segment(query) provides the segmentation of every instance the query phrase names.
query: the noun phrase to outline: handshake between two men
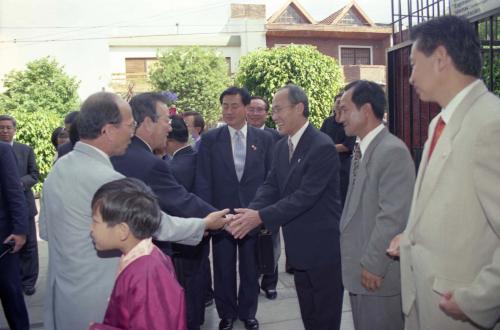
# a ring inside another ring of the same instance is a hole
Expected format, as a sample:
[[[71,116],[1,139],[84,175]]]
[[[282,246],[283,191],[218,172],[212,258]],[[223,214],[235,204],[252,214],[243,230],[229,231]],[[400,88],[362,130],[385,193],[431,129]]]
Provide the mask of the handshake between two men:
[[[237,214],[229,214],[230,209],[226,209],[210,213],[207,217],[204,218],[205,226],[207,230],[214,230],[223,229],[230,233],[237,239],[242,239],[251,231],[262,224],[258,211],[244,208],[239,208],[234,210]]]

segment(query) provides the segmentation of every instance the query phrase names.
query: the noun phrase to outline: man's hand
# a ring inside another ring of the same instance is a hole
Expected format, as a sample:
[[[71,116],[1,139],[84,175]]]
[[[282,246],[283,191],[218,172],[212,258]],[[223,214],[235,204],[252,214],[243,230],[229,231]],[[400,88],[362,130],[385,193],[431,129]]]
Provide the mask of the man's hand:
[[[453,296],[453,292],[445,292],[441,297],[439,304],[439,306],[443,312],[454,319],[464,321],[468,320],[468,318],[461,309],[456,302]]]
[[[19,251],[24,245],[26,241],[26,235],[20,235],[12,234],[6,238],[3,243],[6,244],[8,241],[13,240],[14,240],[15,244],[14,243],[13,249],[11,253],[15,253]]]
[[[386,251],[390,257],[399,257],[400,255],[400,240],[402,236],[402,233],[401,233],[397,235],[392,239],[388,248]]]
[[[239,239],[243,238],[252,230],[262,224],[262,221],[258,212],[258,211],[250,209],[235,209],[236,215],[234,220],[229,224],[229,229],[232,234],[234,238]]]
[[[211,213],[203,219],[203,220],[205,224],[205,229],[208,230],[216,230],[220,229],[226,225],[230,220],[230,219],[225,217],[226,213],[227,215],[229,211],[229,209],[223,209],[225,210],[216,211]]]
[[[379,289],[382,283],[383,278],[370,272],[363,268],[362,271],[361,278],[361,282],[364,288],[368,290],[369,291],[375,291]]]

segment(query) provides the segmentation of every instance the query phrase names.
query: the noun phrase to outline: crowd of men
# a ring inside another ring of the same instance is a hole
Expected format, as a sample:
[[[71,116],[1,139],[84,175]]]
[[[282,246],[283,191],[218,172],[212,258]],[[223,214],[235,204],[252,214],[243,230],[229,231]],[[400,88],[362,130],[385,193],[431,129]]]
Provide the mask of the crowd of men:
[[[67,122],[71,141],[59,148],[59,156],[44,184],[40,212],[40,236],[49,242],[48,282],[44,304],[44,329],[87,329],[90,323],[102,321],[115,276],[120,254],[96,252],[89,233],[92,220],[91,200],[95,192],[105,183],[128,176],[140,180],[152,189],[163,212],[159,231],[154,236],[157,245],[173,259],[178,280],[185,292],[188,330],[200,329],[204,321],[205,306],[213,297],[220,320],[219,329],[230,330],[239,318],[247,329],[258,329],[257,310],[259,291],[263,291],[268,299],[277,299],[278,266],[261,277],[257,254],[261,232],[272,233],[272,258],[279,258],[281,228],[284,239],[287,263],[293,273],[304,328],[315,330],[340,329],[344,289],[348,291],[355,329],[500,329],[500,130],[500,98],[489,92],[481,79],[481,48],[473,27],[464,19],[446,15],[412,28],[411,73],[410,81],[422,101],[437,102],[443,111],[431,122],[417,176],[407,145],[388,131],[383,121],[386,106],[385,91],[376,83],[363,80],[351,82],[335,97],[332,117],[326,120],[320,132],[309,123],[309,101],[304,89],[291,83],[275,91],[271,107],[264,98],[250,95],[244,88],[230,87],[220,94],[221,115],[226,125],[205,131],[203,119],[196,111],[172,116],[161,94],[145,93],[134,96],[128,103],[113,93],[102,92],[91,95]],[[6,115],[0,118],[0,158],[0,238],[4,244],[0,256],[0,298],[11,329],[29,329],[29,322],[23,296],[34,294],[38,269],[35,222],[36,209],[31,188],[39,181],[33,149],[15,141],[16,120]],[[277,129],[265,126],[270,112]],[[213,287],[211,274],[210,245],[212,249]]]

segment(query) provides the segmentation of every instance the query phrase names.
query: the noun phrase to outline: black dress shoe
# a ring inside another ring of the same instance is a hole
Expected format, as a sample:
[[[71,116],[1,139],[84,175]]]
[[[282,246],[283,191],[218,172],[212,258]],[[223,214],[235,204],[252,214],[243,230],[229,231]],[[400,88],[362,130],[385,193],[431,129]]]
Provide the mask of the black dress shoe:
[[[30,296],[32,296],[36,291],[35,287],[33,286],[25,286],[24,288],[23,286],[23,291],[25,295]]]
[[[264,292],[267,299],[272,300],[276,299],[277,297],[277,291],[274,289],[262,289]]]
[[[252,318],[250,319],[242,320],[244,324],[245,328],[245,329],[250,330],[255,330],[259,329],[259,324],[257,320],[258,319]]]
[[[233,329],[233,325],[234,321],[233,319],[221,319],[221,320],[219,324],[219,330],[229,330]]]

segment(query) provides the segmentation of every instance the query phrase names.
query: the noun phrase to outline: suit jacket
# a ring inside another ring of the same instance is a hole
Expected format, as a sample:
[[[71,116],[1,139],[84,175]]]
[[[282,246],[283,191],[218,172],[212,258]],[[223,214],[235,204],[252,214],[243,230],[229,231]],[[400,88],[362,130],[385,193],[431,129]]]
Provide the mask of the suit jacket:
[[[290,163],[287,138],[283,138],[276,143],[274,159],[271,170],[265,182],[259,189],[254,200],[250,203],[249,208],[259,210],[259,214],[266,227],[272,231],[277,231],[282,226],[287,254],[287,260],[292,268],[304,270],[334,263],[340,259],[339,242],[340,199],[339,190],[339,162],[338,155],[332,142],[328,136],[320,132],[309,124],[296,147]]]
[[[389,257],[386,252],[387,247],[394,236],[403,231],[406,226],[410,207],[415,177],[415,169],[413,161],[406,145],[385,128],[372,140],[365,152],[359,166],[354,186],[352,180],[352,172],[347,197],[340,223],[341,238],[340,242],[342,261],[342,275],[344,286],[349,292],[356,294],[383,296],[396,295],[400,293],[400,269],[399,262]],[[361,283],[361,276],[362,268],[384,278],[381,287],[374,292],[366,290]]]
[[[266,126],[264,127],[264,131],[265,131],[271,134],[275,142],[279,140],[282,137],[277,130]]]
[[[36,164],[34,151],[30,146],[20,143],[13,141],[13,149],[16,157],[19,173],[21,177],[21,181],[23,185],[25,197],[28,207],[28,216],[31,218],[38,214],[33,193],[32,188],[39,180],[39,172]]]
[[[177,151],[173,157],[167,162],[175,178],[187,191],[192,192],[194,188],[196,169],[197,153],[190,145]]]
[[[488,328],[498,324],[500,313],[500,110],[500,99],[489,91],[482,82],[470,91],[456,109],[435,147],[432,157],[428,159],[430,137],[425,144],[422,160],[416,182],[409,221],[401,242],[401,255],[403,311],[409,313],[418,292],[420,303],[427,304],[432,303],[430,292],[454,291],[455,300],[469,318],[479,325]],[[428,137],[433,136],[437,121],[437,116],[430,124]],[[463,329],[465,323],[455,322],[454,329]],[[476,329],[469,323],[469,329]]]
[[[28,230],[27,214],[24,194],[22,188],[21,183],[16,164],[15,156],[10,145],[0,141],[0,242],[4,242],[5,238],[11,234],[27,234]]]
[[[124,155],[110,158],[112,163],[117,171],[128,177],[133,177],[141,180],[149,186],[157,196],[162,210],[176,216],[191,217],[204,217],[211,212],[217,210],[193,194],[188,192],[183,186],[179,184],[173,175],[166,162],[155,156],[145,142],[137,137],[133,137],[132,141]]]
[[[201,142],[198,150],[197,169],[195,188],[196,194],[216,207],[233,209],[247,206],[254,197],[258,188],[264,181],[271,167],[273,141],[270,134],[248,125],[246,140],[246,156],[243,175],[240,182],[238,181],[233,158],[231,139],[228,127],[224,126],[210,131],[202,135]]]
[[[91,199],[99,187],[105,183],[122,178],[124,176],[114,170],[110,161],[103,153],[85,143],[77,142],[73,151],[57,161],[44,183],[40,216],[40,236],[48,241],[49,253],[48,276],[44,307],[44,329],[87,329],[91,321],[102,321],[110,293],[113,285],[120,256],[114,253],[97,253],[89,235],[91,222]],[[162,221],[160,230],[155,237],[160,240],[180,241],[180,243],[194,245],[200,241],[204,232],[204,223],[198,219],[177,218],[162,214]]]

